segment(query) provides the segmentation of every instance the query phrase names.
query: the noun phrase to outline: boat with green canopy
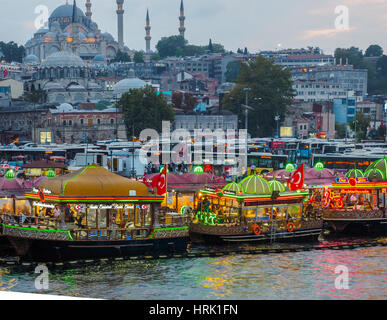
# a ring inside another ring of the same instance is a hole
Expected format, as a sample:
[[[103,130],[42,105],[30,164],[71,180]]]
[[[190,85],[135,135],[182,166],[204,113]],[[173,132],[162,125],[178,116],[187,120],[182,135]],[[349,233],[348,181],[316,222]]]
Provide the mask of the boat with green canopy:
[[[200,242],[222,244],[228,244],[246,242],[304,240],[318,237],[322,231],[323,223],[322,219],[315,216],[310,215],[307,209],[308,205],[309,192],[303,189],[291,192],[280,182],[275,180],[269,182],[257,175],[247,177],[238,183],[234,182],[230,183],[221,189],[209,188],[200,191],[198,204],[194,211],[194,218],[190,225],[190,237],[193,242]]]

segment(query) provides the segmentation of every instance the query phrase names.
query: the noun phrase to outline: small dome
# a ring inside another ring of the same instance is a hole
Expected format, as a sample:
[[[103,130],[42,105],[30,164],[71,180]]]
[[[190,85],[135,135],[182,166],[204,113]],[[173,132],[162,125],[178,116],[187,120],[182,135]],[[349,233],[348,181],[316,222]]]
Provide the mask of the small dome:
[[[87,90],[85,88],[85,87],[79,84],[71,84],[68,88],[67,87],[68,91],[76,91],[78,92]]]
[[[114,94],[120,96],[125,93],[130,91],[130,89],[138,89],[145,88],[146,86],[146,82],[138,78],[130,78],[119,81],[114,87],[113,90],[114,90]]]
[[[44,87],[44,90],[48,91],[52,90],[53,91],[63,91],[65,90],[63,86],[60,84],[56,82],[52,81],[51,81],[47,83],[46,83]]]
[[[80,31],[78,35],[80,39],[84,39],[87,37],[81,32]]]
[[[89,81],[87,87],[89,89],[102,89],[102,87],[96,83],[94,82]]]
[[[258,194],[256,195],[270,194],[272,193],[268,183],[266,180],[261,177],[257,175],[253,175],[248,177],[247,177],[240,182],[240,186],[245,194]]]
[[[364,175],[366,177],[368,177],[369,181],[374,182],[380,182],[386,180],[386,178],[384,174],[380,169],[374,168],[366,171]]]
[[[383,179],[387,179],[387,158],[383,158],[378,160],[377,160],[372,163],[366,170],[366,172],[367,172],[372,169],[376,169],[380,170],[383,175]]]
[[[67,103],[62,103],[61,105],[57,107],[57,110],[60,112],[72,112],[74,109],[72,105]]]
[[[25,57],[24,62],[26,64],[39,64],[40,62],[39,58],[35,55],[31,54]]]
[[[241,187],[240,186],[240,185],[235,182],[232,182],[228,184],[223,188],[223,191],[227,191],[234,192],[236,194],[240,194],[242,191]]]
[[[96,37],[94,33],[92,32],[91,32],[87,34],[87,37],[90,38],[95,38]]]
[[[106,32],[107,33],[102,33],[101,36],[103,38],[107,41],[110,42],[114,42],[114,38],[111,34]]]
[[[346,174],[345,177],[364,177],[364,173],[361,170],[357,169],[353,169],[349,170]]]
[[[280,182],[276,180],[272,180],[268,182],[270,188],[272,192],[276,191],[281,192],[285,192],[286,189],[284,185]]]
[[[46,60],[41,64],[42,68],[47,67],[86,67],[86,65],[84,61],[78,56],[70,52],[66,51],[59,51],[55,53],[54,53],[46,58]]]
[[[49,32],[49,29],[44,28],[40,28],[35,34],[45,34]]]

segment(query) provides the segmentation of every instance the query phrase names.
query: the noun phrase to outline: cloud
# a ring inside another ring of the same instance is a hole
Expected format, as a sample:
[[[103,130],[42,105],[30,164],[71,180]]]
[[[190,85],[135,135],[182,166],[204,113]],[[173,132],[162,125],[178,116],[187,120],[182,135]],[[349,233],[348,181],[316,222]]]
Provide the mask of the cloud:
[[[350,32],[356,29],[355,27],[351,27],[351,28],[344,29],[340,29],[332,28],[324,29],[308,30],[304,32],[300,39],[305,40],[312,39],[318,37],[323,37],[330,38],[336,36],[336,35],[341,33]]]

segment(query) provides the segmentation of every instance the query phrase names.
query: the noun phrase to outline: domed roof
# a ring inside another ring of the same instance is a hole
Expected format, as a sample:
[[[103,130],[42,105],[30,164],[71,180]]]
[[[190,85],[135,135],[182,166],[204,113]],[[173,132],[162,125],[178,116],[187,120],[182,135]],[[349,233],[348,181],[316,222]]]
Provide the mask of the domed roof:
[[[39,58],[35,55],[31,54],[25,57],[24,62],[26,64],[39,64],[40,62]]]
[[[364,175],[366,177],[368,177],[369,181],[374,182],[380,182],[386,180],[386,176],[384,174],[380,169],[374,168],[366,171]]]
[[[59,51],[55,53],[54,53],[46,58],[46,60],[40,65],[44,68],[45,67],[86,67],[86,63],[78,56],[70,52],[66,51]]]
[[[357,169],[353,169],[349,170],[346,174],[345,177],[364,177],[364,173],[361,170]]]
[[[85,87],[79,84],[72,84],[66,88],[70,91],[84,91],[86,90]]]
[[[80,197],[84,196],[95,197],[129,197],[135,190],[135,196],[149,196],[149,192],[147,186],[140,182],[128,179],[113,173],[97,165],[91,165],[69,174],[60,176],[44,181],[40,186],[41,189],[47,189],[51,191],[53,195]]]
[[[242,191],[242,187],[241,189],[240,185],[235,182],[232,182],[228,184],[221,190],[225,191],[229,191],[237,193],[235,194],[240,194]]]
[[[54,10],[50,16],[50,19],[66,17],[72,17],[73,15],[73,5],[67,4],[66,5],[62,5],[58,7]],[[80,8],[77,7],[78,18],[79,17],[83,17],[85,16],[83,12]]]
[[[114,41],[114,37],[109,33],[105,32],[107,33],[103,33],[102,32],[101,37],[108,41],[112,42]]]
[[[286,189],[284,185],[280,182],[276,180],[272,180],[268,182],[270,188],[272,192],[275,191],[281,192],[285,192]]]
[[[64,87],[60,84],[56,82],[52,81],[51,81],[47,83],[46,83],[44,87],[44,90],[48,90],[46,91],[53,90],[57,91],[60,90],[64,90]]]
[[[66,103],[62,103],[61,105],[57,107],[57,110],[60,112],[70,112],[74,110],[73,106],[70,104]]]
[[[50,29],[43,28],[43,27],[39,29],[35,34],[45,34],[50,31],[48,30]]]
[[[146,83],[146,82],[138,78],[127,78],[129,79],[124,79],[120,81],[113,87],[114,93],[116,95],[122,95],[122,94],[127,92],[131,89],[138,89],[145,88],[147,84]]]
[[[387,179],[387,158],[383,158],[378,160],[377,160],[372,163],[366,170],[366,172],[367,172],[372,169],[377,169],[381,171],[383,175],[384,179]]]
[[[261,177],[257,175],[253,175],[248,177],[247,177],[240,182],[240,186],[245,194],[258,194],[256,195],[270,194],[272,193],[269,185],[267,181]]]
[[[102,87],[98,84],[94,82],[89,81],[87,87],[89,89],[102,89]]]

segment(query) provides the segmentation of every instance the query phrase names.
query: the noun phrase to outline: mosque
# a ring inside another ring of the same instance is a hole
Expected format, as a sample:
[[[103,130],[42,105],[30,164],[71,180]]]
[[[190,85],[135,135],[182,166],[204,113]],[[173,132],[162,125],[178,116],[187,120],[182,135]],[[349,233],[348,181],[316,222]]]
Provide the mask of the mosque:
[[[69,51],[79,56],[84,60],[91,60],[97,57],[103,56],[108,60],[115,57],[119,49],[122,51],[130,51],[124,46],[123,39],[123,17],[124,11],[122,7],[124,0],[117,0],[118,8],[117,12],[119,28],[118,33],[118,41],[108,32],[103,33],[98,27],[97,23],[92,20],[91,0],[86,0],[86,15],[76,4],[75,0],[72,6],[68,2],[56,8],[51,14],[48,21],[48,29],[44,28],[39,29],[34,35],[25,45],[28,61],[43,61],[49,56],[60,51]]]
[[[109,60],[114,59],[119,50],[130,53],[129,49],[123,43],[123,17],[124,13],[123,6],[124,0],[116,0],[118,7],[117,11],[118,42],[108,33],[101,33],[96,23],[92,21],[91,0],[86,0],[86,15],[79,9],[74,0],[73,5],[67,3],[55,9],[49,18],[48,25],[49,29],[41,29],[36,32],[33,39],[29,40],[25,46],[27,55],[24,60],[24,64],[36,67],[36,73],[33,81],[25,85],[27,91],[32,91],[32,88],[45,90],[47,97],[47,102],[54,103],[62,103],[66,102],[74,104],[85,102],[97,101],[111,98],[109,93],[103,91],[101,86],[96,83],[96,74],[92,67],[99,64],[104,64]],[[122,80],[115,89],[114,94],[118,96],[132,88],[145,87],[145,82],[132,76],[128,79]],[[150,45],[151,38],[150,33],[150,21],[148,10],[146,16],[145,59],[149,58],[151,54]],[[180,21],[179,33],[184,37],[185,28],[184,23],[184,11],[183,0],[181,0],[179,21]]]

